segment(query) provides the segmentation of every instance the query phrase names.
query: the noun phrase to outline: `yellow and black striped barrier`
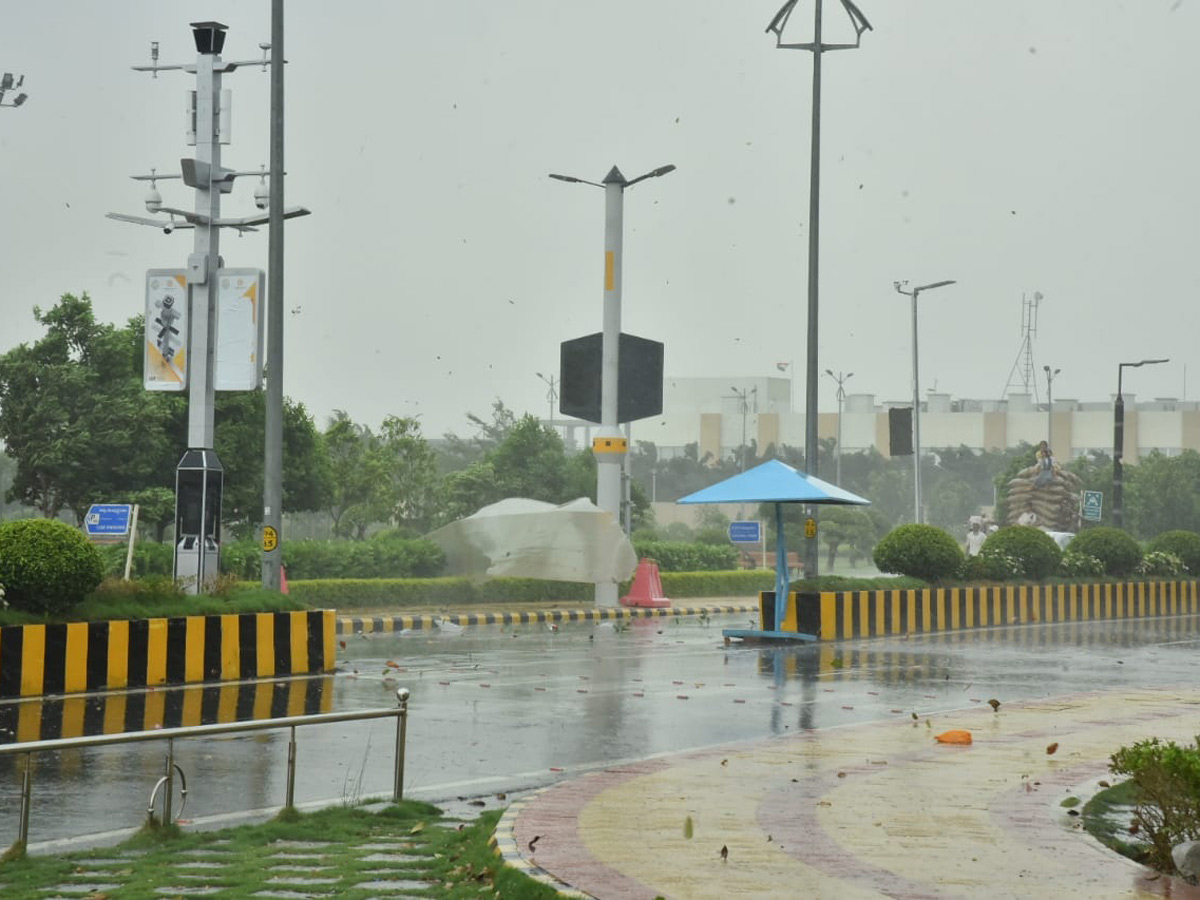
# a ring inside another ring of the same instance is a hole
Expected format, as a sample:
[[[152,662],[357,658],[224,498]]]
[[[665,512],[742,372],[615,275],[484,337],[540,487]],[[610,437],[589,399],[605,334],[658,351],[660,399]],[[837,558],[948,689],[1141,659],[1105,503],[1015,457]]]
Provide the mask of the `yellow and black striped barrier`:
[[[792,594],[781,630],[814,635],[825,641],[895,635],[929,633],[1008,625],[1129,619],[1200,614],[1200,595],[1197,580],[1078,584],[1022,585],[808,593]],[[760,594],[760,620],[765,631],[774,614],[774,593]]]
[[[0,627],[0,699],[217,681],[228,681],[333,671],[335,664],[335,614],[333,610],[196,616],[134,620]]]
[[[338,635],[353,634],[392,633],[408,630],[428,630],[436,628],[439,621],[465,626],[602,621],[683,616],[706,614],[710,615],[757,612],[757,605],[749,604],[695,607],[641,608],[636,607],[598,608],[575,610],[556,610],[532,612],[451,614],[441,615],[342,616],[337,619],[337,631]]]
[[[328,712],[332,711],[332,675],[314,678],[272,680],[208,686],[191,686],[168,690],[131,691],[92,695],[75,695],[51,699],[0,702],[0,744],[133,732],[207,724],[217,724]]]

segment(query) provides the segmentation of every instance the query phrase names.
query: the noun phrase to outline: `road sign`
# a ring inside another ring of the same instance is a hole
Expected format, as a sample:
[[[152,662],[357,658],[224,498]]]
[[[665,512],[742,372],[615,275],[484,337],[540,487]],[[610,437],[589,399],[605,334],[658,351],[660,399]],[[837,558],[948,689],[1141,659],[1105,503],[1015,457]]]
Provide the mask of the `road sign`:
[[[804,527],[804,532],[805,538],[810,539],[817,537],[817,523],[815,519],[810,517],[805,520]]]
[[[85,517],[85,531],[89,537],[123,537],[129,534],[132,511],[132,506],[127,504],[93,504],[89,509]]]
[[[757,544],[761,542],[761,523],[757,521],[734,521],[729,524],[729,540],[734,543],[740,543]]]
[[[274,551],[278,545],[278,535],[276,529],[272,526],[268,525],[263,528],[262,542],[263,552],[269,552]]]
[[[1081,514],[1083,519],[1091,521],[1100,521],[1102,517],[1101,513],[1103,494],[1099,491],[1083,491],[1082,510]]]

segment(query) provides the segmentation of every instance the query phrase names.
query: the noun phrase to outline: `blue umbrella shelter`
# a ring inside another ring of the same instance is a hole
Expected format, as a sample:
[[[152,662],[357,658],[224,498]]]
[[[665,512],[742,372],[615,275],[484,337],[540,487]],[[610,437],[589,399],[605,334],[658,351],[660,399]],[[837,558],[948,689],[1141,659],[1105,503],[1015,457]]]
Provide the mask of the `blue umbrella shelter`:
[[[780,630],[786,613],[789,581],[782,504],[791,503],[838,505],[869,505],[870,501],[798,470],[778,460],[772,460],[675,501],[681,504],[721,503],[774,503],[777,537],[776,556],[775,613],[772,631],[759,633],[738,631],[737,636],[781,637],[815,640],[815,636],[785,633]]]

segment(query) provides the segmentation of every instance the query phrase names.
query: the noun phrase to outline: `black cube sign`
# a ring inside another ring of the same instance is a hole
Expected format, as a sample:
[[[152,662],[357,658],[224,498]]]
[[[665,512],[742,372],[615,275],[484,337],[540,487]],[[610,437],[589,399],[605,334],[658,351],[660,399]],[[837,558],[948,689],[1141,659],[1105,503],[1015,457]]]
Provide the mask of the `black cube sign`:
[[[663,343],[621,333],[618,346],[618,424],[660,415],[663,408],[663,370],[664,348]],[[560,413],[596,423],[601,421],[602,333],[596,333],[562,343],[560,351]]]

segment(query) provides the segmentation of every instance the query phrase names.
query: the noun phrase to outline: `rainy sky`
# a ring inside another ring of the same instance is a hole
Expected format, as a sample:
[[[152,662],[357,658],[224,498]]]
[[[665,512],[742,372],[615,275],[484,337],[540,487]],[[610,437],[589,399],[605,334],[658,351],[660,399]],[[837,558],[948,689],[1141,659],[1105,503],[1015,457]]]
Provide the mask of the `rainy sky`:
[[[508,0],[354,0],[352,4],[291,0],[286,9],[286,201],[314,212],[286,226],[285,391],[323,423],[334,408],[372,426],[389,414],[419,416],[426,436],[470,432],[465,413],[486,414],[496,397],[518,412],[547,413],[545,375],[557,375],[559,342],[601,330],[604,199],[598,188],[549,180],[552,171],[600,182],[615,163],[629,179],[668,163],[678,170],[626,192],[623,331],[665,342],[667,377],[777,375],[776,363],[795,361],[803,394],[812,54],[778,49],[765,28],[783,0]],[[921,297],[921,385],[960,397],[999,398],[1021,347],[1021,296],[1042,292],[1034,364],[1056,366],[1055,399],[1109,400],[1120,362],[1169,356],[1171,364],[1125,373],[1125,389],[1142,397],[1200,397],[1197,243],[1200,3],[1195,0],[860,0],[872,26],[858,49],[823,56],[820,368],[855,372],[846,389],[901,400],[911,391],[910,305],[892,283],[959,282]],[[145,269],[184,266],[193,236],[109,221],[107,211],[143,214],[144,187],[128,175],[178,171],[186,146],[183,110],[192,75],[134,73],[158,40],[162,64],[194,61],[189,22],[215,19],[229,26],[224,59],[258,59],[270,34],[270,3],[59,0],[8,6],[0,33],[0,69],[25,74],[26,105],[0,111],[0,352],[40,334],[30,308],[51,306],[63,292],[88,292],[101,320],[121,323],[143,309]],[[233,134],[223,164],[251,170],[268,161],[269,74],[250,66],[225,78],[233,94]],[[226,265],[267,268],[266,233],[221,237]],[[838,0],[825,0],[826,42],[854,40]],[[224,198],[225,214],[253,213],[253,179]],[[813,0],[801,0],[786,36],[809,40]],[[190,190],[171,182],[159,184],[166,203],[191,208]],[[834,410],[835,384],[825,378],[820,404]]]

